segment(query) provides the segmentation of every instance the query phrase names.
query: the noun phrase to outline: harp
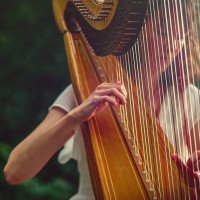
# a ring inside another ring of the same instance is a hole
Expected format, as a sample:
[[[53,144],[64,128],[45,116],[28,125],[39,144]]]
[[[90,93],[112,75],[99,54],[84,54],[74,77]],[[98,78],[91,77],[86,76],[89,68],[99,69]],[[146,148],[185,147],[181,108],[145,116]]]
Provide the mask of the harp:
[[[171,159],[171,155],[175,152],[181,153],[182,144],[186,145],[190,154],[192,145],[197,149],[199,139],[195,134],[194,145],[188,131],[187,117],[191,114],[185,111],[180,117],[178,112],[169,114],[166,108],[159,110],[164,100],[165,95],[169,95],[168,87],[171,83],[172,92],[180,91],[179,101],[184,108],[188,105],[182,98],[183,91],[190,82],[194,83],[199,76],[198,62],[198,49],[199,39],[197,34],[199,19],[198,12],[199,6],[196,0],[179,0],[175,1],[157,0],[64,0],[53,0],[53,6],[56,22],[64,38],[70,70],[71,77],[76,96],[79,103],[85,100],[99,83],[119,80],[123,82],[128,92],[127,106],[117,108],[110,106],[82,126],[83,134],[95,199],[200,199],[197,180],[194,181],[194,186],[190,188],[188,174],[181,176],[177,167]],[[174,121],[173,116],[183,119],[183,128],[175,134],[165,133],[165,127]],[[169,47],[174,55],[169,54],[167,59],[162,52],[169,52]],[[191,65],[197,66],[191,74],[190,69]],[[155,72],[152,68],[152,64],[160,69]],[[159,118],[162,110],[164,118],[161,122]],[[155,90],[154,79],[158,80]],[[171,67],[162,69],[162,65]],[[160,59],[151,59],[158,56]],[[198,104],[194,104],[198,110]],[[181,46],[185,44],[187,48]]]

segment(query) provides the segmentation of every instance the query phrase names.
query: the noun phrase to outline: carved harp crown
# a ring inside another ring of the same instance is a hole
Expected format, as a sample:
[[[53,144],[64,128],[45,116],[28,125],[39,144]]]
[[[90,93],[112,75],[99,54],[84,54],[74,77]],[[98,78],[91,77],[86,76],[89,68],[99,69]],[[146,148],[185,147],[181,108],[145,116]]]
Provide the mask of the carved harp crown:
[[[199,76],[199,38],[197,33],[199,20],[198,11],[199,5],[197,0],[87,0],[53,0],[53,5],[56,22],[60,30],[63,34],[69,63],[71,77],[76,96],[79,103],[83,102],[91,93],[100,82],[112,82],[118,80],[124,83],[128,96],[126,105],[117,107],[110,106],[81,126],[83,134],[92,183],[96,199],[199,199],[199,186],[196,179],[191,186],[188,173],[181,174],[171,157],[173,153],[179,154],[184,163],[193,149],[197,150],[200,139],[192,137],[190,131],[200,115],[198,113],[199,105],[195,100],[198,96],[198,92],[190,96],[191,91],[199,90],[192,85]]]

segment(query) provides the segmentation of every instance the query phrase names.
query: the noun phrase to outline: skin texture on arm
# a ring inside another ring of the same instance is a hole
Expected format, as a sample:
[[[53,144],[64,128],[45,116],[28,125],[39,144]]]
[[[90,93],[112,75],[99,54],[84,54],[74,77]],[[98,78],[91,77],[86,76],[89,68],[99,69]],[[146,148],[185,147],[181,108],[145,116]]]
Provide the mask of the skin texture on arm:
[[[45,118],[37,128],[18,145],[16,147],[11,153],[7,164],[4,170],[7,182],[10,184],[18,184],[23,182],[31,178],[40,171],[40,170],[47,162],[53,155],[64,143],[66,141],[70,138],[73,133],[73,129],[76,124],[64,111],[58,108],[52,108],[49,112]]]
[[[97,87],[95,91],[80,105],[68,113],[61,109],[62,108],[55,107],[51,109],[45,118],[35,130],[29,135],[18,145],[14,149],[11,153],[9,157],[8,161],[4,169],[6,180],[10,185],[19,184],[31,178],[38,173],[41,169],[48,161],[54,154],[55,152],[59,150],[72,135],[74,130],[77,125],[89,119],[103,109],[104,109],[107,104],[110,104],[114,106],[123,105],[126,103],[126,98],[124,92],[125,90],[122,84],[117,82],[118,83],[103,83]]]

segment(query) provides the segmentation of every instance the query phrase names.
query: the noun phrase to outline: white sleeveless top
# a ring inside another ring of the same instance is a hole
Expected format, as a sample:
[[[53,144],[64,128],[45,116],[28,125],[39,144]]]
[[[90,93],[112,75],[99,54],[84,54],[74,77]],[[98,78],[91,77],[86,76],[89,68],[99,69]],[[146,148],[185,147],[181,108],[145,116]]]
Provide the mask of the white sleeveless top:
[[[189,154],[186,143],[186,127],[188,131],[189,134],[189,132],[196,122],[197,123],[200,119],[200,92],[196,86],[190,84],[184,91],[184,93],[182,94],[170,88],[168,90],[162,104],[159,115],[159,121],[162,128],[168,139],[171,143],[174,148],[184,162],[186,162],[189,156]],[[184,121],[185,118],[185,123]]]
[[[69,200],[95,200],[91,184],[88,168],[86,154],[83,141],[81,130],[79,126],[74,130],[74,135],[67,141],[63,148],[60,152],[58,159],[59,163],[63,164],[67,162],[72,158],[78,161],[78,170],[80,174],[80,179],[78,193]],[[178,106],[178,103],[180,98],[180,94],[176,92],[174,93],[172,89],[169,89],[164,100],[160,110],[159,117],[160,124],[172,145],[175,147],[175,133],[179,133],[179,138],[184,138],[181,130],[183,130],[183,121],[184,119],[183,108]],[[191,129],[193,124],[199,120],[200,120],[200,96],[199,91],[194,85],[189,85],[189,87],[185,90],[184,94],[184,98],[186,113],[188,124],[188,128]],[[63,91],[50,108],[57,106],[68,112],[78,105],[76,103],[75,97],[72,86],[70,85]],[[179,155],[181,156],[184,161],[186,161],[188,157],[188,153],[184,139],[180,140],[180,146],[177,147]],[[178,115],[174,114],[178,112]]]
[[[79,186],[78,193],[71,198],[69,199],[72,200],[95,200],[94,196],[91,183],[88,167],[87,162],[86,153],[85,151],[83,139],[81,131],[80,126],[77,126],[74,131],[74,135],[68,140],[64,146],[64,147],[60,152],[58,159],[59,163],[63,164],[67,163],[70,159],[74,159],[77,160],[78,166],[78,170],[80,174]],[[72,84],[65,89],[55,101],[49,109],[56,106],[61,108],[67,112],[68,112],[74,108],[75,108],[77,104],[72,86]]]

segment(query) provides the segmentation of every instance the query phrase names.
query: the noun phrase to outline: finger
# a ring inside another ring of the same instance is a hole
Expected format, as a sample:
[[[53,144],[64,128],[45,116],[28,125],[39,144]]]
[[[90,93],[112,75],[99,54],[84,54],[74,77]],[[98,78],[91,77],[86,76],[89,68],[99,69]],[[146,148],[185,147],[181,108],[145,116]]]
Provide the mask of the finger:
[[[105,95],[106,96],[96,96],[95,99],[95,106],[97,106],[103,103],[108,103],[114,106],[117,106],[118,105],[115,99],[109,96]]]
[[[96,91],[95,94],[99,96],[103,96],[107,95],[109,96],[113,96],[118,99],[121,104],[125,104],[126,102],[126,100],[123,94],[119,92],[116,88],[108,88],[110,89],[100,90]]]
[[[107,105],[109,103],[106,102],[101,104],[97,107],[97,108],[95,112],[95,114],[100,113],[103,109],[104,111],[104,109]]]
[[[127,95],[127,93],[125,88],[123,84],[119,82],[113,83],[107,83],[105,82],[101,84],[95,89],[98,90],[103,90],[101,89],[105,90],[103,89],[115,88],[120,92],[123,94],[124,94],[125,98]]]
[[[179,170],[179,172],[185,181],[185,182],[191,186],[194,186],[194,177],[195,179],[197,178],[196,174],[192,172],[192,171],[181,159],[177,154],[173,154],[171,157],[173,161],[174,161],[176,165]]]
[[[178,168],[180,173],[182,174],[180,175],[186,176],[187,175],[187,171],[189,168],[181,159],[177,154],[173,154],[171,157],[173,161],[174,161]]]
[[[118,80],[116,80],[115,83],[122,83]]]
[[[200,171],[200,158],[194,165],[194,171]]]
[[[107,83],[109,82],[104,82],[97,86],[97,89],[106,89],[115,87],[115,88],[123,84],[120,82],[115,82]]]
[[[122,89],[121,87],[122,92],[127,99],[127,92],[125,86],[124,88],[124,84],[123,84],[118,80],[116,80],[116,83],[121,83],[122,85]]]
[[[127,92],[125,87],[124,86],[123,84],[122,86],[122,90],[124,91],[122,91],[125,97],[126,99],[127,97]]]
[[[187,161],[187,166],[191,168],[192,169],[194,169],[195,167],[195,170],[198,164],[198,160],[200,159],[200,151],[196,151],[192,153],[192,154]]]

